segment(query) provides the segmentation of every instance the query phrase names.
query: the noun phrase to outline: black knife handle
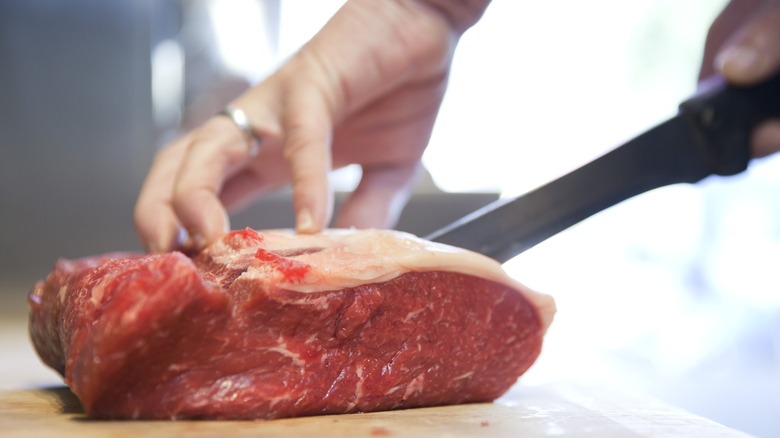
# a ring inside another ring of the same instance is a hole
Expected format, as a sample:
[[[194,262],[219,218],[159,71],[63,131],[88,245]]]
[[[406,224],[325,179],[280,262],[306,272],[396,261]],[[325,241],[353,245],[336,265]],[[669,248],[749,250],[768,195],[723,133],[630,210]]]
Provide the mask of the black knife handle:
[[[712,79],[713,83],[707,90],[680,104],[680,110],[692,126],[702,145],[706,148],[711,160],[711,166],[715,175],[734,175],[746,169],[751,156],[751,135],[757,124],[774,116],[780,116],[780,73],[768,80],[753,86],[740,87],[728,84],[720,77]]]
[[[487,255],[502,263],[549,237],[590,216],[628,198],[665,185],[696,182],[713,174],[730,175],[745,169],[749,160],[751,132],[757,123],[780,112],[780,74],[765,83],[751,87],[734,87],[723,83],[682,103],[679,114],[574,171],[516,198],[499,200],[429,235],[426,239],[461,247]]]

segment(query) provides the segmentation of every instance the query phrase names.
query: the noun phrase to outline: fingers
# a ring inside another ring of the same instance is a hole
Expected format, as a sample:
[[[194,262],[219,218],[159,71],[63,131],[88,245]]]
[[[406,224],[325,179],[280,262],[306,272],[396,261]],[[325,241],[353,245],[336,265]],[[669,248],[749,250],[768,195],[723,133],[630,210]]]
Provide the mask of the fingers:
[[[714,66],[729,82],[739,85],[749,85],[757,83],[780,71],[780,2],[773,0],[732,0],[711,27],[705,48],[705,61],[701,73],[701,78],[707,77],[711,71],[710,66]],[[759,125],[752,134],[752,152],[754,157],[761,157],[780,150],[780,120],[775,119],[766,121]],[[712,58],[716,48],[719,51],[712,63]]]
[[[747,85],[763,80],[780,69],[780,2],[772,1],[755,12],[747,22],[729,41],[720,51],[715,60],[716,66],[728,81],[736,84]]]
[[[331,167],[330,146],[332,119],[323,94],[314,86],[283,87],[277,84],[237,99],[236,104],[244,108],[253,121],[262,121],[263,151],[251,161],[244,133],[226,117],[214,117],[192,133],[159,153],[147,177],[136,207],[135,217],[138,234],[147,249],[154,252],[168,251],[181,246],[180,230],[186,230],[190,237],[190,243],[200,248],[212,242],[229,230],[229,220],[225,206],[235,207],[287,182],[292,182],[297,231],[309,233],[320,231],[331,218],[332,195],[327,183],[327,175]],[[289,92],[276,95],[276,91],[293,88]]]
[[[752,152],[754,157],[763,157],[775,152],[780,151],[780,120],[771,120],[763,123],[757,127],[752,137]]]
[[[285,130],[286,137],[282,152],[288,163],[291,179],[293,195],[293,204],[296,214],[296,230],[301,233],[315,233],[321,231],[328,223],[332,214],[333,195],[328,183],[328,173],[331,168],[331,158],[330,147],[332,135],[332,123],[330,113],[321,95],[314,87],[292,94],[288,103],[290,108],[286,111]]]
[[[229,220],[226,211],[218,197],[225,180],[249,160],[248,146],[242,132],[225,117],[214,117],[194,133],[187,151],[182,160],[173,187],[172,207],[182,226],[187,230],[195,245],[200,248],[212,242],[229,230]]]
[[[163,252],[178,246],[180,224],[177,218],[171,202],[173,186],[180,163],[187,149],[188,144],[185,138],[166,147],[157,154],[144,183],[135,207],[134,216],[135,228],[141,242],[149,252]]]
[[[237,170],[249,157],[246,141],[242,132],[225,117],[214,117],[199,129],[161,150],[155,158],[139,196],[134,213],[136,229],[142,244],[151,252],[166,252],[184,245],[182,231],[186,229],[194,245],[199,248],[211,242],[228,230],[229,222],[225,210],[218,197],[224,180]]]
[[[342,206],[334,225],[339,228],[392,228],[396,223],[411,194],[413,186],[420,169],[419,161],[401,166],[373,167],[364,167],[360,183],[356,189],[346,200]]]
[[[424,140],[433,121],[420,122],[407,114],[420,107],[437,109],[455,41],[442,17],[410,2],[348,2],[320,33],[264,81],[237,98],[232,104],[243,109],[254,124],[253,129],[271,130],[276,143],[272,153],[264,152],[249,162],[241,132],[223,118],[215,118],[193,133],[175,158],[167,159],[155,169],[139,207],[139,232],[152,248],[169,249],[179,227],[186,228],[198,245],[208,244],[228,229],[228,219],[222,202],[231,206],[241,205],[263,191],[287,182],[292,184],[297,232],[316,233],[327,225],[332,214],[333,195],[328,183],[328,173],[332,167],[331,144],[335,126],[357,134],[345,143],[340,143],[339,166],[352,162],[365,163],[365,156],[386,156],[391,149],[411,144],[409,131],[420,131]],[[382,171],[368,171],[363,187],[350,203],[354,206],[371,204],[371,192],[383,199],[400,200],[406,178],[395,182]],[[434,75],[442,78],[423,88],[434,92],[421,105],[409,106],[391,102],[375,107],[373,101],[394,91],[405,83],[422,83]],[[361,219],[357,213],[343,215],[356,225],[379,223],[379,219]],[[348,123],[358,110],[374,108],[374,117],[358,118],[361,122]],[[400,209],[383,206],[378,217],[394,217]],[[271,169],[260,161],[273,157],[281,170]],[[364,38],[355,39],[355,30],[366,30]],[[367,137],[387,137],[381,142],[367,141]],[[398,30],[400,25],[411,26],[409,32]],[[401,133],[404,124],[416,126]],[[382,157],[381,163],[400,162]],[[263,134],[263,149],[268,147]],[[385,187],[379,182],[389,180]]]

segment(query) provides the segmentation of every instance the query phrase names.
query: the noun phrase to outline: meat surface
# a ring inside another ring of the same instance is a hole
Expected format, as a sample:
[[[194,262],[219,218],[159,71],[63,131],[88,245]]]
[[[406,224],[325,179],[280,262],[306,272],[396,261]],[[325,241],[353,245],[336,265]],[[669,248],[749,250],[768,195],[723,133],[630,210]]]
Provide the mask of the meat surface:
[[[36,284],[29,295],[31,339],[41,359],[64,376],[64,380],[81,401],[87,414],[97,418],[134,419],[253,419],[373,411],[424,406],[491,401],[503,394],[535,361],[556,308],[550,297],[532,291],[509,278],[498,263],[481,255],[391,231],[330,230],[320,235],[295,235],[282,231],[245,230],[232,232],[191,259],[178,252],[153,255],[117,253],[74,260],[60,260],[45,280]]]

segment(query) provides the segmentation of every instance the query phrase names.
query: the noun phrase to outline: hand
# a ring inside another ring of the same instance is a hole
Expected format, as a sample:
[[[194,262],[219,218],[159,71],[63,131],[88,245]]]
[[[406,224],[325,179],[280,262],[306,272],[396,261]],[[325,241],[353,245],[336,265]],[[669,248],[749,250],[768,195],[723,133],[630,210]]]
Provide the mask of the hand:
[[[329,170],[353,163],[363,166],[361,183],[345,202],[334,225],[338,227],[387,227],[393,224],[407,200],[445,90],[451,59],[459,36],[480,17],[490,0],[449,1],[445,0],[349,0],[327,25],[274,74],[236,99],[231,105],[243,109],[262,142],[261,153],[251,158],[245,138],[229,119],[219,116],[161,150],[156,157],[139,196],[135,212],[136,227],[143,244],[151,251],[167,251],[183,244],[180,231],[187,230],[191,243],[201,248],[229,230],[228,209],[236,209],[259,196],[291,182],[298,232],[317,232],[329,223],[332,212],[332,192],[326,180]]]
[[[700,74],[700,80],[706,78],[717,71],[733,84],[746,85],[757,83],[780,71],[780,0],[732,0],[713,23],[708,34],[703,62]],[[773,119],[758,126],[752,135],[752,148],[754,157],[764,156],[780,150],[780,119]]]

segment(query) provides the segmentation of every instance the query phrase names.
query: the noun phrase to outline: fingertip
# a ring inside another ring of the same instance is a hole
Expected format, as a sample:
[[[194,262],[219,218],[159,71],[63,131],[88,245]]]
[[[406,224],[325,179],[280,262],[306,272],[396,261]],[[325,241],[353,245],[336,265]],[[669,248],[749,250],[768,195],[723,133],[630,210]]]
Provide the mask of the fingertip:
[[[296,232],[304,234],[312,234],[319,233],[328,226],[332,213],[333,195],[328,187],[322,187],[318,185],[315,187],[303,183],[298,184],[293,184],[293,203],[295,211],[295,226]]]
[[[412,193],[413,185],[421,168],[418,162],[399,166],[375,168],[364,167],[361,180],[357,188],[346,200],[342,205],[336,221],[336,226],[342,228],[352,227],[361,228],[392,228],[397,222],[404,208]]]
[[[717,55],[715,59],[715,63],[716,69],[722,73],[730,82],[740,84],[746,84],[754,81],[760,79],[763,73],[761,54],[758,50],[751,46],[747,45],[734,45],[726,48]]]
[[[333,194],[328,181],[328,174],[331,169],[330,141],[331,135],[331,122],[327,115],[319,113],[321,117],[305,116],[297,115],[298,119],[291,120],[288,126],[287,138],[284,147],[284,155],[289,167],[291,179],[297,232],[310,234],[320,232],[328,223],[332,214]]]
[[[332,215],[333,193],[327,185],[327,173],[323,173],[319,178],[313,175],[309,175],[307,180],[303,180],[293,181],[293,204],[295,211],[295,228],[298,233],[311,234],[321,232],[328,224]],[[325,180],[323,184],[319,182]]]
[[[167,249],[163,247],[160,243],[152,240],[148,241],[143,242],[145,248],[148,253],[155,254],[162,253],[167,251]]]
[[[769,120],[763,123],[756,128],[753,134],[752,143],[752,153],[755,158],[764,157],[776,153],[780,150],[780,120]]]
[[[742,6],[748,7],[743,13],[741,25],[733,32],[726,43],[719,51],[714,60],[715,67],[729,82],[739,85],[751,85],[766,79],[780,68],[780,2],[765,2],[763,5],[759,3],[742,2]]]
[[[176,245],[177,239],[176,237],[179,233],[179,227],[175,224],[166,223],[162,221],[156,224],[152,224],[144,223],[143,220],[136,220],[136,231],[139,237],[141,243],[148,253],[161,253],[171,251]]]
[[[296,232],[304,234],[310,234],[315,233],[319,231],[316,226],[310,210],[304,207],[297,213],[296,218]]]
[[[229,231],[230,227],[228,214],[215,195],[205,190],[199,194],[183,190],[174,194],[173,203],[175,212],[184,227],[185,235],[184,239],[197,250],[204,248],[218,239]]]
[[[133,219],[135,230],[140,242],[147,252],[152,253],[159,253],[169,250],[170,244],[171,228],[176,229],[175,221],[172,225],[165,210],[165,204],[154,205],[152,200],[147,199],[143,192],[135,207],[133,215]]]
[[[371,228],[384,229],[393,227],[394,221],[386,206],[364,198],[349,197],[345,202],[335,220],[335,228],[353,228],[362,229]]]

